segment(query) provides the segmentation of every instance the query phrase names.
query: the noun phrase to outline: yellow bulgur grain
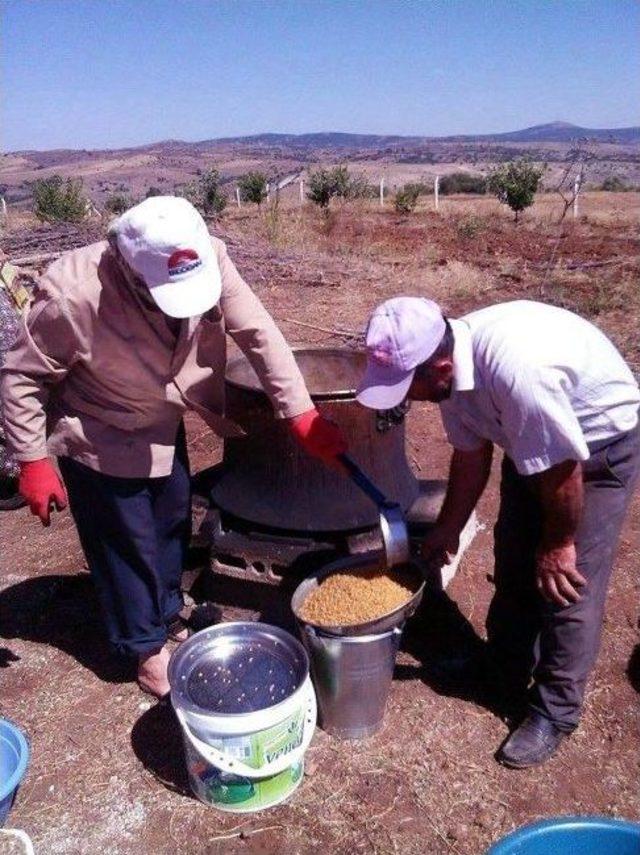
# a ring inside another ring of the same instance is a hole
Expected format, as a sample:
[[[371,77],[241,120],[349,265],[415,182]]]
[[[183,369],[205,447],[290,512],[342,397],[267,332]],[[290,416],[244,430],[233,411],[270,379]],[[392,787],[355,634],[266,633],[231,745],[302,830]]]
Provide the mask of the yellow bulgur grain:
[[[382,569],[361,571],[337,572],[327,577],[307,596],[299,610],[299,616],[304,620],[317,625],[340,626],[364,623],[377,618],[402,606],[412,597],[416,589],[414,580],[404,572]]]

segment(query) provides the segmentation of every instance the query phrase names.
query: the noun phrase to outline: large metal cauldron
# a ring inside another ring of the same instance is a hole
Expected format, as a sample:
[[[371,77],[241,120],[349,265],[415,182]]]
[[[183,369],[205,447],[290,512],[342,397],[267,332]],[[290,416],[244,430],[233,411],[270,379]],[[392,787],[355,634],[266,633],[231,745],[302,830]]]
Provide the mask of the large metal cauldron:
[[[339,532],[370,528],[379,523],[377,509],[348,478],[313,459],[300,449],[283,421],[275,418],[271,405],[247,359],[242,356],[229,361],[226,376],[227,415],[245,429],[247,437],[225,439],[223,460],[212,488],[212,502],[224,512],[261,527],[298,532]],[[381,420],[374,411],[364,408],[355,401],[355,389],[364,369],[365,354],[339,349],[299,349],[294,352],[312,398],[322,414],[339,424],[348,440],[352,456],[386,495],[407,510],[418,496],[419,486],[406,461],[404,425],[387,422],[381,431]]]

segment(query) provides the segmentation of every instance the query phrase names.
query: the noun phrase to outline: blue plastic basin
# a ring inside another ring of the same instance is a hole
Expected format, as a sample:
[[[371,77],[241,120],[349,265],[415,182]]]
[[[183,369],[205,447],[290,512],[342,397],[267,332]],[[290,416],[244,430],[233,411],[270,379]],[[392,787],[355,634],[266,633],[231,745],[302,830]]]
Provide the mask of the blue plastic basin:
[[[29,758],[29,747],[23,732],[16,726],[6,719],[0,719],[0,827],[4,825],[15,798],[19,786],[24,776]]]
[[[486,855],[640,855],[640,824],[623,820],[612,819],[605,817],[561,817],[533,823],[515,831],[492,846]]]

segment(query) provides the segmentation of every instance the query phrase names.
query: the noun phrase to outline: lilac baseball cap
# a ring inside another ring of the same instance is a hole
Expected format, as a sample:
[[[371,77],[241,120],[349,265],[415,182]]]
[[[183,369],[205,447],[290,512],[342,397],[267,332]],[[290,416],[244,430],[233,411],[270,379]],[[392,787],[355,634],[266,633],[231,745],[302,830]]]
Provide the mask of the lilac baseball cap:
[[[371,316],[366,331],[367,367],[356,393],[357,400],[366,407],[379,410],[390,409],[400,404],[406,396],[411,385],[416,367],[431,357],[439,345],[446,330],[446,324],[441,310],[437,303],[424,298],[398,297],[387,301],[377,307]]]

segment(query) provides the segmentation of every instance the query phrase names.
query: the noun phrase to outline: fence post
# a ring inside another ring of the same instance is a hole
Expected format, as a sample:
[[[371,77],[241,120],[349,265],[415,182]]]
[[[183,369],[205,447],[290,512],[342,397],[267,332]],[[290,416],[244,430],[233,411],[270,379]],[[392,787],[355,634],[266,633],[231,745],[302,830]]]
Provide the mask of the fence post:
[[[383,207],[384,205],[384,177],[381,177],[380,181],[379,192],[380,206]]]
[[[299,185],[300,203],[304,205],[304,179],[300,177]]]
[[[3,196],[0,199],[0,217],[3,223],[6,223],[8,219],[7,208],[6,202]]]
[[[439,207],[439,190],[440,176],[436,175],[434,182],[434,196],[435,210],[438,211]]]
[[[239,187],[236,187],[236,196],[237,206],[240,210],[241,206],[241,202],[240,191]]]
[[[578,200],[579,195],[582,181],[582,173],[580,172],[576,177],[574,185],[573,215],[574,219],[578,218],[579,207]]]

